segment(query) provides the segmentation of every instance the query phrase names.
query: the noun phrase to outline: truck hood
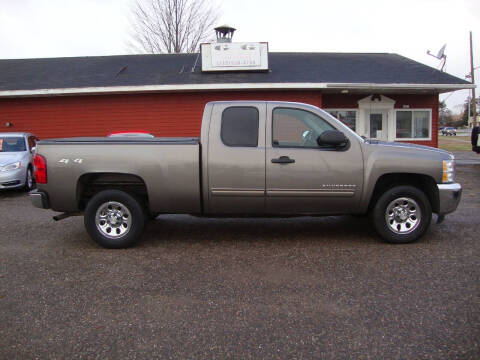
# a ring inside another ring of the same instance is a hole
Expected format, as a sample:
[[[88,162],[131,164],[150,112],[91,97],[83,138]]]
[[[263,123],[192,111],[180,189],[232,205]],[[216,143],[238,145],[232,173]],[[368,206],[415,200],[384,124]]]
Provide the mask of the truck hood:
[[[24,156],[24,152],[7,152],[5,153],[0,153],[0,166],[2,166],[13,163],[19,161],[21,161]]]
[[[447,159],[453,159],[454,155],[448,151],[440,149],[427,146],[408,143],[392,142],[381,141],[373,140],[367,140],[367,143],[371,145],[377,145],[381,147],[386,147],[400,150],[404,149],[412,151],[418,150],[423,152],[425,151],[429,151],[441,156]]]

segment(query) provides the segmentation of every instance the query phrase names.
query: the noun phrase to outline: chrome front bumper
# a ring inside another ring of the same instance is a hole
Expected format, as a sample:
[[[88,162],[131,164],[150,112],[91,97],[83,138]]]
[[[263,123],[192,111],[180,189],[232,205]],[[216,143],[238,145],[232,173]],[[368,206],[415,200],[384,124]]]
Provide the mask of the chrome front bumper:
[[[444,215],[452,212],[456,210],[460,201],[461,197],[462,189],[461,185],[457,183],[453,183],[451,184],[437,184],[439,193],[439,208],[438,215]]]
[[[30,199],[33,206],[40,208],[46,209],[50,208],[49,202],[48,200],[48,196],[46,193],[35,190],[34,190],[29,193],[29,195]]]

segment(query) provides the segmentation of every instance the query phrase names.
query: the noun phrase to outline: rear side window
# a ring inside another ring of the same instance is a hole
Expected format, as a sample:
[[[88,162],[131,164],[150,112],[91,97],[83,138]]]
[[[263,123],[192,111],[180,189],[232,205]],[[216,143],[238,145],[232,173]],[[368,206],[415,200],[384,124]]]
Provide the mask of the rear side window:
[[[252,107],[229,107],[223,111],[221,123],[221,138],[223,143],[228,146],[237,147],[258,147],[259,116],[258,108]]]

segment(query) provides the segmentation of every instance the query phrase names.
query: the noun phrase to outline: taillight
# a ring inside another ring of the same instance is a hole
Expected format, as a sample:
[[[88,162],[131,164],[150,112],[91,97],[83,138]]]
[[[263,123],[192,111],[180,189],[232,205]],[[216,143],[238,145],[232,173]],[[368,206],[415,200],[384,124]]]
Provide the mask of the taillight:
[[[35,181],[38,183],[42,184],[46,184],[47,182],[47,171],[46,160],[43,156],[35,154],[33,162],[34,164],[34,173]]]

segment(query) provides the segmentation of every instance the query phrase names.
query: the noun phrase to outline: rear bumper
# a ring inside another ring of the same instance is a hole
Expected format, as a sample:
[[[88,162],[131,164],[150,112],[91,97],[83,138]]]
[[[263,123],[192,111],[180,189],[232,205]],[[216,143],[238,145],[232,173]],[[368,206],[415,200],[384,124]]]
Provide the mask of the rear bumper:
[[[29,195],[32,205],[39,208],[48,209],[50,208],[50,206],[47,194],[43,192],[35,190],[34,190],[29,193]]]
[[[438,215],[444,215],[452,212],[456,210],[461,199],[462,189],[461,185],[457,183],[451,184],[438,184],[439,196],[439,208]]]

